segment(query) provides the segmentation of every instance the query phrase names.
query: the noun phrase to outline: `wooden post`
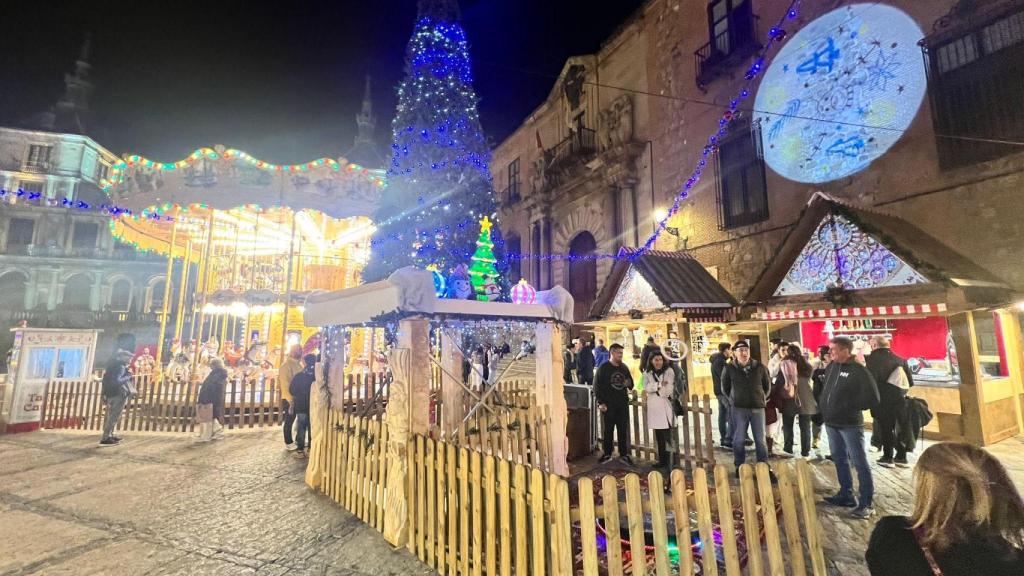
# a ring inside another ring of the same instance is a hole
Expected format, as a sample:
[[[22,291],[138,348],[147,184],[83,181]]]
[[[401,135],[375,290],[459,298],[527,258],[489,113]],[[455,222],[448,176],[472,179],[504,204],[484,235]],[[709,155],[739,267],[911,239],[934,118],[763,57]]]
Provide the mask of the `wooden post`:
[[[989,431],[989,420],[985,411],[983,380],[978,361],[979,354],[973,317],[971,311],[951,315],[948,320],[957,354],[961,381],[959,388],[962,417],[963,434],[966,439],[979,445],[984,445]]]
[[[1014,401],[1013,403],[1017,418],[1018,434],[1024,431],[1024,407],[1020,400],[1024,393],[1024,353],[1022,353],[1022,337],[1018,312],[1012,308],[998,311],[1007,358],[1008,374],[1012,384]]]
[[[538,407],[547,407],[550,418],[550,433],[548,439],[549,446],[545,447],[550,455],[552,466],[551,472],[568,477],[566,428],[567,422],[567,408],[563,387],[563,363],[561,351],[563,336],[561,327],[553,322],[541,322],[536,325],[536,343],[537,347],[536,358],[536,397]]]
[[[442,413],[442,429],[447,439],[463,420],[463,405],[465,393],[461,382],[455,378],[461,378],[463,367],[463,359],[458,347],[447,331],[442,331],[440,349],[442,370],[441,383]]]
[[[758,325],[759,349],[761,356],[760,361],[767,366],[768,361],[771,355],[771,347],[769,326],[767,322],[763,322]]]

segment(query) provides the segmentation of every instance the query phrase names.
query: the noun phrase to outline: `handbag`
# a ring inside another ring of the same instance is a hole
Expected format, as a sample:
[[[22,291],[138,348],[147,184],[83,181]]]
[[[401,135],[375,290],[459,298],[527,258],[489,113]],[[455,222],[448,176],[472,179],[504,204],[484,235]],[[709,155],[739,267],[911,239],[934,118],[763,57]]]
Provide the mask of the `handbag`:
[[[922,529],[919,527],[912,530],[916,541],[931,569],[934,576],[943,576],[944,574],[941,568],[934,557],[929,548],[922,543]]]

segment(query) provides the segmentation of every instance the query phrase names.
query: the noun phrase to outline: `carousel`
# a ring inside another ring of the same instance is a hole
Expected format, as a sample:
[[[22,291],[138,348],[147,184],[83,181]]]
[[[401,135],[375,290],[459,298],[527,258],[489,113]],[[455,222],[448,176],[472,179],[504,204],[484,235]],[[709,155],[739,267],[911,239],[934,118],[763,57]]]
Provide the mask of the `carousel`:
[[[156,365],[190,364],[192,373],[205,357],[220,355],[231,365],[246,369],[272,368],[292,343],[316,348],[316,329],[305,326],[302,313],[306,298],[314,292],[339,290],[359,285],[362,269],[369,255],[370,237],[375,228],[369,218],[385,184],[383,171],[364,168],[341,159],[324,158],[297,165],[275,165],[240,151],[217,146],[198,149],[182,160],[165,164],[132,154],[115,166],[104,186],[114,204],[110,227],[115,238],[140,250],[168,256],[162,307],[159,311],[161,340],[157,347]],[[373,367],[372,343],[353,342],[354,349],[364,351],[351,361]]]

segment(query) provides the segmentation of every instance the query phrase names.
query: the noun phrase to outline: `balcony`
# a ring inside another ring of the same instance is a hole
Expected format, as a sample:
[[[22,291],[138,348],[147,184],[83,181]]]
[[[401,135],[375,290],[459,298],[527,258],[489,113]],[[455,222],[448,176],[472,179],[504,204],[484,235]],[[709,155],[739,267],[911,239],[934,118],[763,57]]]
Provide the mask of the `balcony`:
[[[105,326],[118,326],[126,324],[137,325],[155,325],[159,324],[162,314],[158,312],[127,312],[72,310],[61,310],[18,310],[0,311],[0,319],[13,326],[25,321],[29,326],[39,328],[93,328]]]
[[[695,58],[696,82],[699,88],[703,90],[713,81],[758,52],[763,47],[756,39],[754,27],[756,16],[750,15],[742,18],[737,15],[727,28],[718,34],[710,41],[695,51]]]
[[[569,163],[576,161],[580,163],[585,163],[594,157],[597,152],[597,146],[596,131],[588,128],[579,128],[545,153],[551,158],[548,165],[552,169],[556,169]]]
[[[500,202],[503,207],[511,206],[520,202],[521,201],[520,188],[520,183],[518,180],[509,184],[500,194]]]

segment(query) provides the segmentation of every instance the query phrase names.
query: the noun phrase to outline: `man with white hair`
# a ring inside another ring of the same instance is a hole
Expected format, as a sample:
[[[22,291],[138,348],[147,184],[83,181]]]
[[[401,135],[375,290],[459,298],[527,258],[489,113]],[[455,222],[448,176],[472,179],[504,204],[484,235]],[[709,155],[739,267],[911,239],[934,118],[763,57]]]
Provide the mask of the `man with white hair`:
[[[897,423],[905,410],[906,396],[913,383],[912,373],[905,359],[896,355],[891,348],[891,338],[887,335],[874,335],[869,342],[873,350],[866,358],[866,365],[878,385],[880,401],[873,413],[874,420],[873,424],[882,443],[883,457],[878,461],[881,466],[890,467],[894,465],[902,467],[909,466],[906,457],[907,447],[898,441],[896,430]]]

